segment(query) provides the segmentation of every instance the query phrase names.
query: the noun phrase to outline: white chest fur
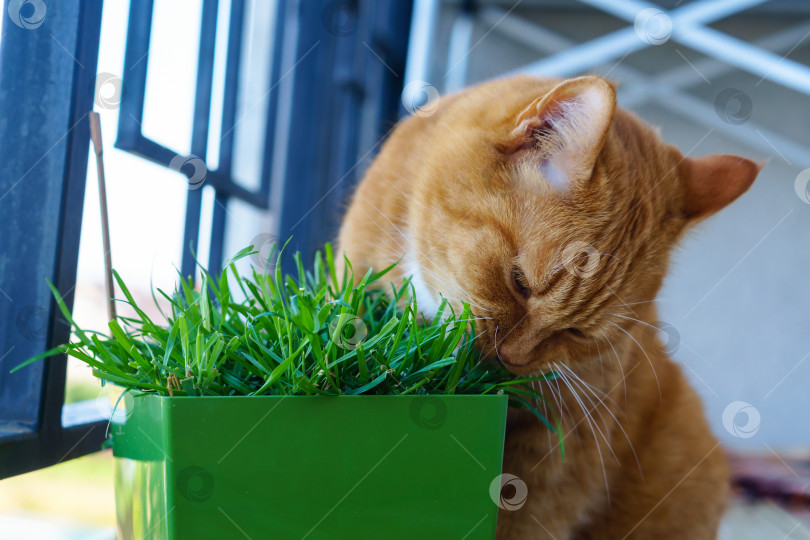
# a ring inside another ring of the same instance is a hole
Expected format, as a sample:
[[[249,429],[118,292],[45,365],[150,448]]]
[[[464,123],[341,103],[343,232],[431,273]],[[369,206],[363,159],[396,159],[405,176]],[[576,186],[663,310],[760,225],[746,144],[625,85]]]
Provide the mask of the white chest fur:
[[[424,272],[421,265],[418,260],[418,253],[415,253],[415,248],[410,246],[404,257],[402,263],[405,274],[411,276],[412,279],[411,283],[415,292],[418,309],[422,314],[429,317],[433,315],[438,311],[439,303],[436,293],[431,290],[424,280]]]

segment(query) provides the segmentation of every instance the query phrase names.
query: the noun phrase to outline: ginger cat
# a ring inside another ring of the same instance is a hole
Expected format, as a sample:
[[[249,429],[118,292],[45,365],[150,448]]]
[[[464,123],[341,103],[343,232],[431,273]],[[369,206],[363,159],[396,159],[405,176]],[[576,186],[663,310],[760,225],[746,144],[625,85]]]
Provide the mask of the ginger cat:
[[[459,309],[461,301],[469,302],[476,317],[479,347],[516,374],[558,372],[559,378],[541,384],[548,416],[559,418],[565,438],[565,458],[561,458],[557,438],[526,411],[510,409],[503,470],[525,482],[529,495],[499,513],[497,539],[709,539],[715,536],[726,502],[728,473],[722,449],[707,426],[699,399],[686,381],[679,366],[670,360],[653,327],[657,321],[654,299],[662,283],[674,245],[691,225],[719,210],[746,191],[761,169],[754,161],[722,154],[693,159],[659,140],[657,133],[634,115],[617,108],[614,86],[593,75],[564,81],[521,76],[489,82],[441,99],[433,115],[410,117],[397,126],[356,191],[340,231],[339,244],[361,276],[369,266],[379,270],[401,259],[391,279],[412,275],[419,305],[431,314],[442,295]]]

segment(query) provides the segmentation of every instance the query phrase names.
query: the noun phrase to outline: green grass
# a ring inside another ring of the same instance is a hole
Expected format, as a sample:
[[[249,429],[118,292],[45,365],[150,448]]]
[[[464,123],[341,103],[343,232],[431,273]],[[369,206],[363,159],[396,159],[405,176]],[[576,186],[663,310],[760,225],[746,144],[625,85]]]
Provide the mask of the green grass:
[[[474,345],[475,323],[468,304],[457,314],[446,300],[427,319],[421,315],[408,279],[398,287],[384,279],[391,268],[375,273],[370,270],[356,284],[349,260],[344,261],[344,281],[339,280],[330,244],[317,254],[311,268],[306,268],[296,253],[297,276],[282,276],[279,263],[281,250],[275,250],[276,264],[267,274],[254,270],[248,279],[239,274],[234,262],[256,253],[250,245],[228,262],[220,276],[212,276],[203,268],[199,292],[191,280],[180,277],[180,284],[171,295],[159,289],[152,294],[157,305],[157,294],[169,302],[171,312],[163,313],[164,321],[154,321],[138,306],[119,274],[113,273],[120,289],[136,315],[110,321],[108,335],[82,330],[73,319],[57,290],[50,286],[63,314],[72,326],[75,340],[31,359],[14,369],[48,356],[65,353],[89,365],[96,377],[131,390],[174,396],[339,395],[508,394],[511,406],[528,408],[550,429],[560,435],[558,421],[551,422],[536,408],[544,399],[530,387],[533,381],[552,378],[554,374],[516,378],[499,365],[485,360]]]

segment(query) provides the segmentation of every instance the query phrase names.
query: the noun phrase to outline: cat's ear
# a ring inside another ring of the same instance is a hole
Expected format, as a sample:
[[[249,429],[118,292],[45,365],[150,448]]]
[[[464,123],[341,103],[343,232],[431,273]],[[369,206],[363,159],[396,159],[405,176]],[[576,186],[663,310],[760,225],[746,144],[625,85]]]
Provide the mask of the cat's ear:
[[[597,158],[612,120],[616,104],[615,89],[608,81],[595,76],[586,76],[564,81],[543,96],[537,99],[519,114],[505,151],[514,159],[529,163],[539,169],[543,177],[556,189],[565,189],[573,182],[590,178]]]
[[[742,157],[731,155],[712,154],[696,158],[683,158],[678,167],[684,190],[684,214],[690,218],[700,218],[709,216],[729,204],[745,192],[752,184],[765,163],[759,164]]]

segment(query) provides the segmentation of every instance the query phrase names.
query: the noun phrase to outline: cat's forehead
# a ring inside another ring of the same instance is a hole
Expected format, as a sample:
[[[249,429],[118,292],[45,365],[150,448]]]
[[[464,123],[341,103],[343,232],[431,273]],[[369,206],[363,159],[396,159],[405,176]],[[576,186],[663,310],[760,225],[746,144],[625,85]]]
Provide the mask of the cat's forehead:
[[[486,222],[490,225],[485,228],[485,235],[491,238],[491,243],[503,257],[516,259],[533,266],[546,266],[571,244],[575,243],[593,245],[599,242],[599,228],[591,217],[581,213],[553,195],[535,197],[525,196],[515,196],[515,204],[506,212],[496,210]]]

